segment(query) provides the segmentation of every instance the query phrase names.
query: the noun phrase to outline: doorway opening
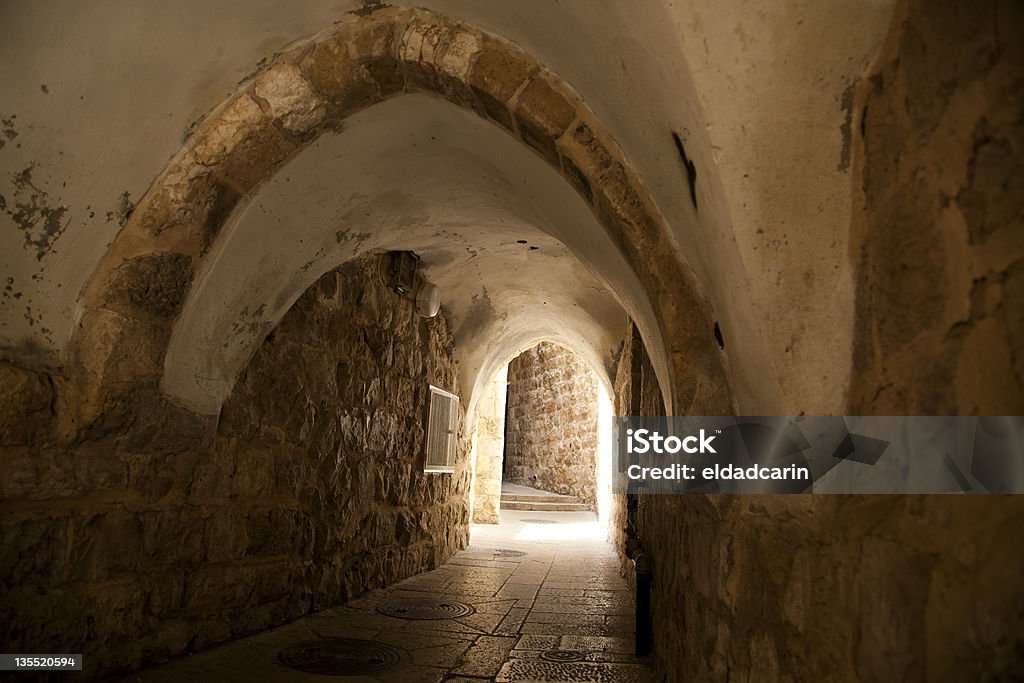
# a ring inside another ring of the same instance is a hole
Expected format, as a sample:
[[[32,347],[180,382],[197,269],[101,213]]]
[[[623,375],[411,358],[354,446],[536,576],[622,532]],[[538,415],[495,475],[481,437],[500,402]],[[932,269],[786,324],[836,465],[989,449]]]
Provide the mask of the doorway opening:
[[[568,530],[605,538],[611,509],[611,439],[612,405],[607,377],[565,346],[543,341],[515,357],[497,372],[478,403],[472,438],[472,523],[495,524],[515,521],[524,537],[536,538]],[[576,523],[566,526],[570,514]]]

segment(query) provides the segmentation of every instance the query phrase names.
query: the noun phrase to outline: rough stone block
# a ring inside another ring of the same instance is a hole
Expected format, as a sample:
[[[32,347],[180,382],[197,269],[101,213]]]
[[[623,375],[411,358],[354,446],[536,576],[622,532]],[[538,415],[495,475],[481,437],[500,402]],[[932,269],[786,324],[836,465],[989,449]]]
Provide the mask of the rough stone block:
[[[471,66],[480,48],[482,37],[479,33],[432,15],[423,15],[412,20],[405,28],[398,50],[399,59],[408,82],[429,91],[438,93],[460,106],[479,109],[476,99],[466,82]]]
[[[467,78],[468,83],[487,116],[510,131],[514,130],[513,120],[508,104],[513,95],[537,70],[536,63],[511,45],[485,35],[482,41],[480,51]]]
[[[146,612],[157,617],[166,617],[178,615],[183,605],[185,582],[184,574],[180,572],[171,572],[152,576],[150,583],[151,587],[148,592],[146,599]]]
[[[374,75],[374,71],[360,60],[349,55],[348,45],[335,39],[317,45],[299,60],[298,65],[302,73],[315,90],[324,98],[331,117],[339,120],[357,111],[382,100],[382,94]],[[387,71],[378,65],[375,70],[381,75]]]
[[[294,151],[295,147],[273,124],[271,120],[248,94],[241,94],[203,124],[197,134],[198,141],[193,150],[196,159],[202,164],[210,168],[219,176],[234,184],[240,193],[244,194],[269,177],[276,168]]]
[[[240,197],[238,193],[217,179],[210,169],[199,162],[193,153],[189,152],[170,166],[153,190],[144,197],[133,213],[132,220],[143,231],[156,237],[179,227],[187,239],[194,239],[195,235],[215,234]]]
[[[674,259],[675,250],[671,246],[664,255],[658,251],[665,245],[661,229],[653,216],[648,213],[643,201],[622,170],[618,168],[613,170],[593,188],[595,209],[602,224],[606,227],[625,253],[632,259],[654,261],[654,265],[645,274],[648,279],[647,285],[654,290],[660,286],[659,292],[665,293],[673,291],[665,287],[664,278],[678,273],[680,266]],[[670,305],[674,302],[669,297],[664,301],[657,301],[657,305]]]
[[[83,438],[97,439],[113,431],[124,431],[133,420],[135,406],[133,392],[142,387],[155,388],[163,371],[163,361],[170,332],[166,322],[156,318],[135,318],[107,309],[95,309],[86,311],[80,323],[81,328],[73,349],[74,367],[82,369],[75,382],[79,422],[77,428]]]
[[[189,410],[172,404],[156,390],[134,392],[132,399],[133,421],[125,444],[127,451],[166,454],[178,453],[189,450],[207,452],[211,448],[216,428],[216,417],[196,414]]]
[[[286,130],[300,135],[309,132],[324,120],[326,113],[326,106],[302,75],[298,67],[290,60],[280,59],[258,77],[253,86],[254,94],[266,102],[271,116]]]
[[[108,580],[137,570],[142,557],[141,519],[134,513],[120,509],[73,519],[70,543],[67,552],[68,576],[71,581],[97,582]]]
[[[206,556],[205,525],[203,515],[198,508],[188,507],[141,511],[138,517],[141,527],[141,544],[146,556],[154,559],[160,567],[176,566],[193,567],[198,566]]]
[[[133,305],[150,314],[163,318],[173,318],[178,314],[186,296],[192,277],[192,258],[184,254],[173,252],[163,252],[134,257],[124,262],[112,272],[110,285],[107,291],[108,303]]]
[[[238,495],[244,498],[261,498],[272,494],[277,476],[276,463],[276,457],[272,450],[263,448],[251,447],[243,457],[238,458],[234,475],[234,489]]]
[[[588,202],[593,202],[593,185],[601,180],[617,163],[605,144],[597,138],[589,125],[581,122],[575,127],[570,135],[565,135],[558,141],[558,148],[561,155],[563,174]]]
[[[216,510],[205,521],[204,543],[207,549],[205,558],[209,562],[225,562],[240,559],[245,556],[249,545],[246,517],[244,513],[228,510]]]
[[[535,75],[518,96],[515,105],[515,114],[520,135],[523,141],[538,152],[552,165],[560,164],[555,143],[569,127],[576,117],[576,109],[559,86],[555,85],[549,76]]]
[[[53,585],[61,582],[64,573],[68,523],[64,518],[33,518],[16,520],[5,516],[0,523],[0,534],[4,550],[0,555],[0,573],[9,586],[31,583],[38,585]]]
[[[193,504],[200,504],[208,500],[215,500],[229,497],[233,492],[233,480],[235,468],[235,451],[226,448],[224,442],[218,442],[214,451],[207,456],[199,457],[188,481],[186,493]]]
[[[6,363],[0,363],[0,445],[4,446],[38,444],[46,440],[52,430],[56,414],[56,391],[52,380],[45,374],[22,369]]]
[[[249,541],[247,553],[251,555],[263,556],[287,554],[299,545],[299,539],[294,538],[294,531],[300,516],[295,510],[283,509],[270,509],[249,512],[246,528]]]
[[[482,36],[477,32],[459,27],[451,35],[440,58],[436,62],[436,67],[439,72],[446,75],[453,80],[465,83],[468,79],[471,67],[481,48]]]
[[[398,57],[411,81],[433,90],[439,83],[437,64],[454,33],[454,27],[448,22],[431,15],[419,15],[407,24],[398,47]]]

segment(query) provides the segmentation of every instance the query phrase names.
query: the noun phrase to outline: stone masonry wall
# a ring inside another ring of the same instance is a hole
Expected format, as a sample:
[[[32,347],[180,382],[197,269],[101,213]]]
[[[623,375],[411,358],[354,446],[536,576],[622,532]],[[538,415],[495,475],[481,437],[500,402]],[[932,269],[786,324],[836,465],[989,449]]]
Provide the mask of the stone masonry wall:
[[[509,364],[505,452],[505,481],[565,495],[571,495],[594,506],[596,499],[596,486],[598,411],[597,380],[588,366],[569,350],[552,343],[541,343],[512,360]]]
[[[615,416],[664,415],[665,411],[661,391],[652,365],[635,324],[631,321],[619,352],[614,383],[613,411]],[[621,558],[624,575],[631,588],[635,588],[635,577],[632,561],[638,539],[637,516],[638,495],[613,494],[609,520],[609,539]]]
[[[863,212],[851,231],[857,274],[857,316],[850,410],[853,414],[1024,415],[1024,225],[1024,45],[1024,9],[1019,3],[988,1],[973,3],[916,0],[903,3],[887,45],[872,74],[859,86],[860,134],[856,138],[855,188],[862,193]]]
[[[878,680],[931,681],[1024,679],[1024,553],[1018,539],[1024,504],[1022,496],[685,496],[640,496],[624,503],[643,547],[654,558],[654,651],[665,680]],[[1021,179],[1024,53],[1018,38],[1024,29],[1024,13],[1016,4],[911,1],[897,9],[892,39],[875,72],[861,85],[862,121],[854,128],[855,182],[864,184],[864,215],[854,227],[859,283],[850,411],[854,414],[1020,414],[1024,401],[1021,366],[1024,256]],[[617,406],[630,404],[630,356],[628,347],[619,361]]]
[[[252,359],[224,406],[214,443],[167,450],[115,437],[58,445],[45,429],[60,406],[59,380],[0,365],[1,545],[0,558],[2,652],[84,652],[88,678],[134,668],[272,626],[438,565],[468,543],[468,474],[465,439],[460,438],[459,464],[454,474],[422,474],[425,414],[429,382],[451,391],[458,385],[450,338],[443,316],[427,321],[417,317],[410,302],[378,284],[376,258],[327,273],[298,300]]]
[[[615,495],[611,533],[620,554],[638,546],[652,558],[654,655],[662,680],[748,680],[753,681],[868,680],[932,681],[959,680],[1015,680],[1024,677],[1024,555],[1017,540],[1024,507],[1021,496],[945,496],[695,495]],[[642,344],[628,337],[617,366],[616,413],[659,414],[656,381],[647,369]],[[632,563],[624,562],[627,578],[632,579]]]
[[[487,386],[484,394],[477,404],[471,456],[474,460],[472,491],[472,522],[479,524],[496,524],[500,522],[500,506],[505,428],[506,388],[508,366],[504,366]]]

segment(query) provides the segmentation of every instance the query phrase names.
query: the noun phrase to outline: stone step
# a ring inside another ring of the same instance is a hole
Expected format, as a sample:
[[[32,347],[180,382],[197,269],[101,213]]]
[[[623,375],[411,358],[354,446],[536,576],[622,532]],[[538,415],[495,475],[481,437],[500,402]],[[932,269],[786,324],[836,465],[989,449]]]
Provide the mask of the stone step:
[[[579,502],[576,497],[567,495],[552,494],[517,494],[501,493],[501,501],[520,502],[548,502],[571,503]]]
[[[587,503],[573,502],[538,502],[510,501],[503,498],[500,503],[500,509],[505,510],[536,511],[590,511],[591,507]]]

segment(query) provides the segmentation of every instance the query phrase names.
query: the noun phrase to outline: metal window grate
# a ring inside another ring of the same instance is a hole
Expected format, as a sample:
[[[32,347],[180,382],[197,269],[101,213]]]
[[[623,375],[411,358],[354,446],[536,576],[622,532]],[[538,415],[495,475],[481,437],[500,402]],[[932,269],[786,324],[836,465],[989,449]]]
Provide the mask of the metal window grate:
[[[454,472],[458,422],[458,411],[459,397],[431,385],[426,450],[425,472]]]

